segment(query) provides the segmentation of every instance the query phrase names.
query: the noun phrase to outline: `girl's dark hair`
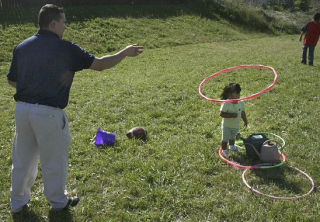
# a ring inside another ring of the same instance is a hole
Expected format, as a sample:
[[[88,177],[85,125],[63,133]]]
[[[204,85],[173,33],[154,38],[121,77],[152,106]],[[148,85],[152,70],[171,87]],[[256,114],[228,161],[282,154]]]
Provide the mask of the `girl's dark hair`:
[[[224,100],[228,99],[231,94],[235,92],[238,93],[242,92],[241,91],[241,88],[239,84],[237,83],[229,83],[223,90],[223,91],[220,97],[221,97],[222,100]]]
[[[320,13],[316,13],[314,16],[314,20],[318,22],[319,22],[320,18]]]
[[[41,29],[48,28],[51,21],[54,20],[58,21],[61,17],[61,13],[64,13],[64,11],[62,7],[57,6],[53,4],[45,4],[40,10],[38,16],[38,21],[40,28]]]

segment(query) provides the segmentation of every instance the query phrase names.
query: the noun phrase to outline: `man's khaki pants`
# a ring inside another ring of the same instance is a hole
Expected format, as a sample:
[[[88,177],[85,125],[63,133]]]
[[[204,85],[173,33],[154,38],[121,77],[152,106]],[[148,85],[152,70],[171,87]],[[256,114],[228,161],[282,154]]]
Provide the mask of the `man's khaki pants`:
[[[67,193],[65,188],[68,165],[68,151],[71,137],[70,136],[67,117],[64,111],[58,108],[36,104],[32,104],[21,102],[17,102],[15,112],[16,130],[13,144],[12,157],[11,197],[10,198],[12,212],[18,211],[31,199],[31,188],[35,181],[38,171],[38,162],[40,158],[42,176],[43,180],[45,197],[50,203],[52,208],[60,209],[67,205],[68,200],[66,195]]]

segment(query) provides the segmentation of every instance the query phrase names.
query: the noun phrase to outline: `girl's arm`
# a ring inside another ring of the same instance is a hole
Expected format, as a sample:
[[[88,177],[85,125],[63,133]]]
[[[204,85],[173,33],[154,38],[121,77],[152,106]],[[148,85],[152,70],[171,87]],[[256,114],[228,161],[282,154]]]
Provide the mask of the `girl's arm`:
[[[244,122],[244,127],[246,128],[248,123],[245,111],[242,111],[241,113],[241,117]]]
[[[223,118],[236,118],[238,116],[237,113],[228,113],[220,111],[220,116]]]

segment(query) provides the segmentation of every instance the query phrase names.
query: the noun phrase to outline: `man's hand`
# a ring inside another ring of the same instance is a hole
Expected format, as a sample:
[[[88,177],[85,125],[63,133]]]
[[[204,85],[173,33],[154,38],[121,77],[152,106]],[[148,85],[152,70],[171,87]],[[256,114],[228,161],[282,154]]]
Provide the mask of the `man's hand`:
[[[130,45],[125,48],[125,55],[131,57],[137,56],[138,55],[142,53],[143,51],[143,46],[139,46],[135,44],[131,45]]]
[[[142,53],[143,51],[143,46],[138,46],[135,44],[128,46],[117,53],[113,55],[107,55],[100,58],[95,58],[93,62],[90,67],[90,69],[100,71],[111,68],[119,63],[123,59],[127,56],[133,57],[138,55]]]

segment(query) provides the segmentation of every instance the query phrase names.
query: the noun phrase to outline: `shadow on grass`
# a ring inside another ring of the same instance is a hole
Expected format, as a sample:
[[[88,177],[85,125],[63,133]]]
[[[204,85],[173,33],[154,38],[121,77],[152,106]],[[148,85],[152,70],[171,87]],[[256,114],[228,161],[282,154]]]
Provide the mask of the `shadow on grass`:
[[[254,185],[265,184],[272,184],[278,187],[279,189],[284,190],[297,194],[301,194],[302,190],[298,184],[297,182],[291,181],[290,182],[289,176],[298,173],[293,169],[285,166],[287,165],[281,165],[283,166],[273,168],[265,169],[256,169],[252,171],[258,179],[256,179],[256,184],[252,184],[254,187]],[[247,157],[244,151],[239,153],[234,153],[230,156],[230,160],[239,164],[244,165],[250,166],[258,164],[262,164],[260,160],[252,160]]]
[[[256,175],[263,179],[266,183],[273,183],[277,185],[280,189],[284,189],[296,194],[301,194],[302,190],[298,184],[297,182],[291,181],[289,180],[290,174],[292,175],[298,173],[295,170],[290,168],[285,165],[283,165],[283,166],[275,168],[270,169],[264,172],[260,171],[262,170],[256,172]]]
[[[18,213],[12,214],[12,218],[14,222],[37,222],[44,221],[42,217],[38,216],[34,211],[27,207],[25,207],[22,211]],[[59,211],[54,211],[50,210],[48,216],[48,218],[49,222],[72,222],[74,221],[73,216],[70,211],[69,209],[65,210]]]
[[[26,221],[34,222],[38,222],[43,221],[39,216],[35,214],[36,213],[28,208],[24,208],[21,212],[13,214],[12,213],[12,218],[14,222],[28,222]]]
[[[243,152],[239,152],[239,153],[232,152],[232,154],[230,156],[230,160],[237,163],[241,165],[250,166],[255,165],[261,163],[259,160],[253,160],[248,158],[244,150]]]
[[[69,222],[73,222],[74,220],[72,215],[69,209],[65,210],[59,211],[54,211],[50,210],[49,213],[48,217],[49,221],[50,222],[62,222],[60,221]]]
[[[294,177],[289,176],[297,172],[294,170],[290,168],[285,165],[282,165],[284,166],[268,169],[254,170],[254,173],[259,179],[257,183],[264,184],[268,184],[277,186],[280,189],[284,191],[285,190],[291,193],[298,195],[300,194],[304,191],[301,189],[301,185],[298,184],[298,182],[292,181],[290,180]],[[259,185],[257,184],[251,184],[254,185]]]
[[[116,150],[117,148],[120,152],[122,150],[118,148],[120,147],[120,141],[115,141],[115,143],[113,144],[107,144],[96,146],[97,147],[99,151],[104,151],[109,149],[112,148]],[[135,138],[130,139],[133,143],[138,144],[140,146],[142,146],[146,144],[147,142],[148,144],[148,137],[143,139]]]

